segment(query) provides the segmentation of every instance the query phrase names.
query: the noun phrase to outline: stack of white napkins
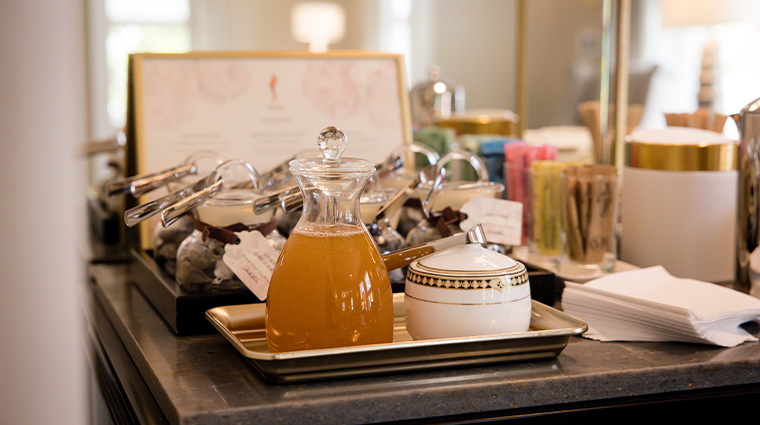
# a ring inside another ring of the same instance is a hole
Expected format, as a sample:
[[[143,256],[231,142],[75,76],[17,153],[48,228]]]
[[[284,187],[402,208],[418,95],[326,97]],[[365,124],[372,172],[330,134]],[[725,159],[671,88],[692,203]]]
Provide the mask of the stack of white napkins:
[[[675,341],[701,343],[730,347],[757,339],[739,325],[752,321],[760,322],[760,300],[746,294],[711,283],[674,277],[661,266],[657,266],[611,274],[582,284],[567,282],[562,298],[562,307],[565,312],[587,322],[589,329],[583,336],[602,341]]]

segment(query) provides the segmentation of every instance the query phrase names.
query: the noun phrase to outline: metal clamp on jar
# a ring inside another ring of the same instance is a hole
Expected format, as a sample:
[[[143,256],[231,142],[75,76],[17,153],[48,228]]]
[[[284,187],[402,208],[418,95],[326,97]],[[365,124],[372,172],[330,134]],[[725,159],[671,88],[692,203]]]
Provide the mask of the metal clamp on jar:
[[[436,165],[435,180],[418,186],[422,200],[422,208],[425,218],[418,223],[406,236],[406,246],[412,246],[438,239],[459,231],[458,224],[460,216],[459,210],[467,201],[476,196],[499,197],[505,188],[502,184],[489,181],[489,176],[484,163],[478,156],[463,150],[455,149],[444,155]],[[468,161],[478,175],[478,181],[446,181],[446,171],[445,166],[454,159]]]
[[[415,190],[418,184],[432,177],[434,166],[440,159],[439,154],[427,145],[416,142],[411,142],[397,147],[390,153],[390,160],[399,160],[402,166],[387,174],[380,179],[380,184],[384,187],[390,187],[400,192],[409,191],[399,195],[404,197],[402,204],[394,208],[394,214],[386,214],[390,220],[391,225],[402,235],[406,235],[423,217],[420,207],[420,200],[418,194]],[[428,163],[420,171],[417,166],[417,159],[421,155]]]
[[[192,194],[205,188],[205,176],[224,161],[218,153],[204,150],[193,153],[181,164],[158,172],[145,174],[131,177],[112,182],[108,186],[109,194],[113,195],[128,192],[137,198],[164,187],[168,190],[168,194],[127,210],[124,217],[127,226],[132,227],[159,214],[167,207]],[[157,222],[151,237],[151,249],[153,257],[171,276],[175,276],[176,258],[178,247],[184,239],[192,233],[193,227],[192,217],[187,215],[166,228]]]
[[[164,226],[169,226],[187,213],[194,210],[193,223],[193,232],[183,241],[178,250],[176,280],[180,287],[187,292],[203,292],[220,290],[241,289],[244,285],[227,266],[222,259],[226,245],[239,243],[236,232],[258,231],[264,235],[268,243],[276,249],[281,249],[286,239],[277,232],[273,209],[261,214],[254,213],[254,201],[264,195],[259,192],[259,175],[249,163],[238,160],[229,160],[220,165],[206,179],[206,188],[166,208],[161,214],[161,219]]]

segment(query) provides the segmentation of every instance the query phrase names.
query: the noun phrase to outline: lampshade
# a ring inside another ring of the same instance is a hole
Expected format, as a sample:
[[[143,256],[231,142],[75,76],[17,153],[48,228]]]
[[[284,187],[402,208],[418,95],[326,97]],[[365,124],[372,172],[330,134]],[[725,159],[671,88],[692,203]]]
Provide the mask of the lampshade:
[[[345,31],[345,11],[340,5],[333,3],[310,2],[296,4],[291,11],[291,32],[295,40],[300,42],[309,43],[309,51],[315,53],[322,53],[328,51],[328,45],[342,39]]]

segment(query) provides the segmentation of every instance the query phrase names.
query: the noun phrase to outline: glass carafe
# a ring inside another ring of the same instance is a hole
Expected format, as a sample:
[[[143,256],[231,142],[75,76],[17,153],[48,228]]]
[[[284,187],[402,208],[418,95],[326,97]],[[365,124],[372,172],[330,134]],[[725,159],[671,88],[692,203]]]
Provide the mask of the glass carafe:
[[[323,158],[304,158],[291,161],[289,168],[298,181],[304,199],[302,215],[289,237],[274,268],[267,297],[266,333],[268,348],[273,352],[327,348],[376,343],[387,343],[393,340],[393,308],[392,293],[387,270],[375,244],[362,223],[359,206],[360,194],[375,168],[372,162],[353,158],[339,158],[346,146],[346,136],[336,127],[328,127],[320,134],[318,144]]]

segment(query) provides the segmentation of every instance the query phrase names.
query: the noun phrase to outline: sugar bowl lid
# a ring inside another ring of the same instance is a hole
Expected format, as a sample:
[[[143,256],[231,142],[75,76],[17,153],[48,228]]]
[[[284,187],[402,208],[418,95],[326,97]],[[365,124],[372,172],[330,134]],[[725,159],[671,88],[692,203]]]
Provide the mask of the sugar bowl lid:
[[[449,248],[424,257],[415,262],[410,266],[419,271],[441,276],[461,276],[519,274],[525,273],[525,266],[511,258],[494,251],[487,249],[476,243],[470,243]]]
[[[485,237],[479,224],[467,232],[467,243],[463,245],[458,245],[423,257],[412,262],[407,272],[406,289],[407,295],[411,291],[416,294],[421,287],[462,290],[497,290],[503,294],[507,288],[520,287],[529,292],[528,282],[529,278],[526,267],[522,263],[500,253],[486,249],[480,244],[485,242]],[[428,293],[425,297],[438,299],[438,295]],[[461,292],[459,296],[469,296]]]

